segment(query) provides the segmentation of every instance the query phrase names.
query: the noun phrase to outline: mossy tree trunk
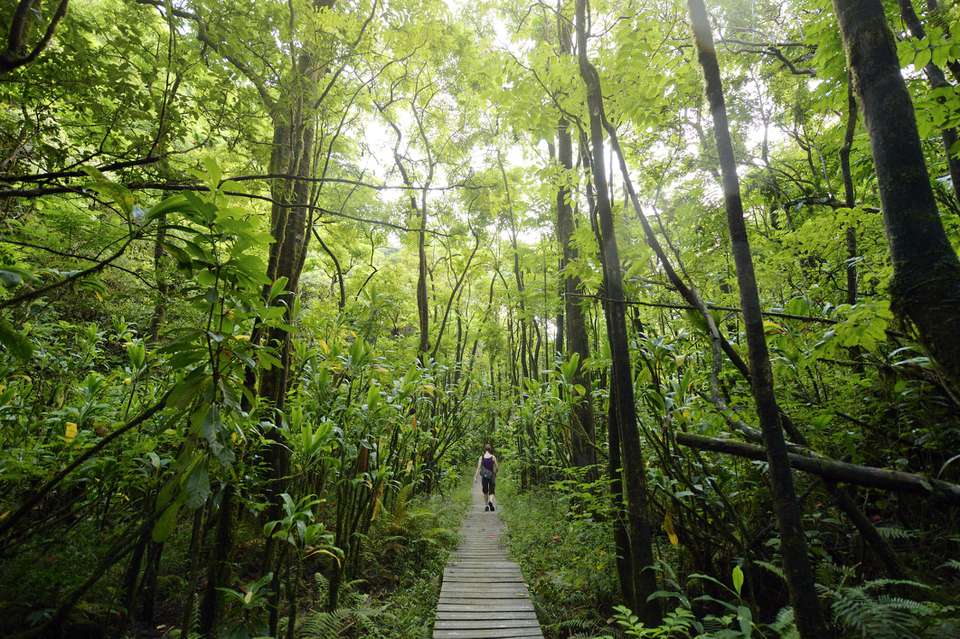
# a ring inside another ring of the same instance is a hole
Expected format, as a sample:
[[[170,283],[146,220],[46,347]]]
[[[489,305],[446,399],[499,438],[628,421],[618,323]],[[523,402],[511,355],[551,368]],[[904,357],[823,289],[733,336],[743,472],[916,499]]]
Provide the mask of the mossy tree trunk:
[[[944,231],[923,156],[912,103],[901,73],[893,37],[880,0],[833,0],[848,61],[871,142],[887,237],[894,269],[890,290],[894,311],[915,323],[922,341],[954,385],[960,384],[960,283],[960,262]]]

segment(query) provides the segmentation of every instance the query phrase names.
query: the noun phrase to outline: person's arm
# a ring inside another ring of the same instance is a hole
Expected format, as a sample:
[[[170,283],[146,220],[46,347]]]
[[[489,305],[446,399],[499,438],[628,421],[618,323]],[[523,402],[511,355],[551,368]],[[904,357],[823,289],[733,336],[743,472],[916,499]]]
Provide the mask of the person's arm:
[[[493,456],[494,468],[494,473],[495,475],[499,473],[499,464],[498,460],[496,456]]]
[[[473,481],[476,482],[479,476],[481,466],[482,462],[482,455],[478,460],[477,468],[476,469],[474,479]]]

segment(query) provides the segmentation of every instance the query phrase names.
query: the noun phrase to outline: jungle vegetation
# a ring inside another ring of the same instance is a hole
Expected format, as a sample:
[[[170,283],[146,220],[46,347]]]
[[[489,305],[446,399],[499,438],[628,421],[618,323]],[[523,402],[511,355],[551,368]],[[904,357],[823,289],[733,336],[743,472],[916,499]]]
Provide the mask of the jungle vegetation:
[[[504,515],[548,637],[791,638],[960,637],[960,4],[953,0],[419,0],[5,0],[0,15],[0,635],[20,637],[428,637],[439,576],[468,497],[467,484],[483,442],[492,442],[505,467]]]

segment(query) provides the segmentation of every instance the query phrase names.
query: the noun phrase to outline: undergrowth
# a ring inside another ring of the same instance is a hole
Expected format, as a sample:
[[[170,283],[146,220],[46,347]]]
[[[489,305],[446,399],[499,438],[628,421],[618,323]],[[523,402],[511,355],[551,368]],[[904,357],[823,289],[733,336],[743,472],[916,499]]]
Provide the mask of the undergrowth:
[[[512,558],[519,563],[529,586],[546,639],[576,636],[591,636],[605,628],[617,602],[618,592],[612,534],[608,526],[588,518],[579,516],[567,500],[558,498],[558,492],[545,488],[536,488],[521,493],[512,477],[504,476],[498,479],[500,512],[507,526],[507,538]]]
[[[443,494],[400,500],[392,510],[384,513],[371,532],[365,548],[363,563],[367,568],[360,579],[350,583],[341,600],[341,607],[332,613],[319,609],[306,611],[297,633],[301,639],[430,639],[440,585],[440,576],[449,554],[458,544],[458,527],[470,501],[470,484],[463,480]],[[319,579],[317,588],[322,591],[326,585]]]
[[[500,482],[501,514],[507,525],[507,537],[511,555],[522,566],[546,639],[752,639],[794,639],[798,636],[791,607],[781,608],[774,618],[762,622],[757,616],[755,605],[746,600],[744,572],[737,565],[723,580],[698,572],[679,577],[666,556],[657,565],[661,590],[653,595],[664,603],[664,622],[656,627],[647,627],[620,601],[609,526],[585,514],[600,505],[591,502],[592,486],[569,480],[521,491],[514,477],[504,476]],[[935,639],[960,636],[960,611],[951,596],[942,602],[932,587],[916,581],[877,579],[858,584],[849,583],[853,573],[822,560],[818,572],[818,592],[835,636],[844,639]],[[770,564],[775,573],[780,574],[777,566]]]

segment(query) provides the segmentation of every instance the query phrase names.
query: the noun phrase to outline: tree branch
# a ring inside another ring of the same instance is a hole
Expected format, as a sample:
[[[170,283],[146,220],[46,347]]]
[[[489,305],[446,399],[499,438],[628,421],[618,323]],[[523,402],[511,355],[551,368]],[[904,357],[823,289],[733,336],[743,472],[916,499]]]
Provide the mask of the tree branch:
[[[925,477],[921,475],[855,464],[824,458],[818,458],[792,453],[788,453],[789,462],[792,467],[832,481],[888,490],[933,496],[952,503],[960,503],[960,485]],[[675,434],[677,442],[688,447],[716,452],[762,461],[767,461],[766,451],[762,446],[680,432]]]
[[[34,61],[47,46],[55,33],[57,25],[65,15],[68,7],[68,0],[61,0],[51,19],[43,36],[28,54],[20,57],[18,53],[24,46],[27,19],[35,0],[21,0],[15,12],[8,37],[7,49],[0,54],[0,74],[7,73]]]

